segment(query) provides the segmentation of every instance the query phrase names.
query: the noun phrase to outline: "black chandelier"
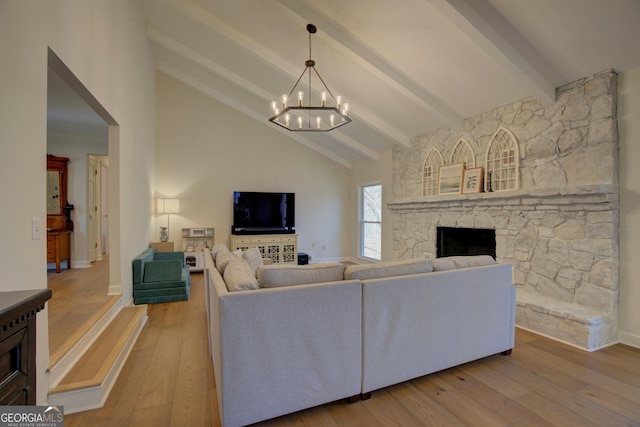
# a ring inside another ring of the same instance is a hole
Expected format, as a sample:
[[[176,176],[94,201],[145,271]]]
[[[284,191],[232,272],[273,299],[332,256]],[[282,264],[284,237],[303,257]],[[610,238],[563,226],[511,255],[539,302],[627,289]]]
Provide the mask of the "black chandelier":
[[[342,103],[341,95],[334,97],[315,67],[315,62],[311,57],[311,34],[316,34],[317,28],[312,24],[308,24],[306,28],[309,33],[309,58],[305,63],[305,68],[288,95],[282,95],[280,106],[275,100],[271,105],[274,115],[268,120],[290,131],[324,132],[331,131],[352,121],[348,116],[349,103]],[[304,90],[297,91],[297,104],[289,106],[288,102],[306,72],[308,75],[308,105],[304,105]],[[323,85],[325,90],[320,93],[320,105],[312,106],[312,91],[311,84],[312,74],[311,69]],[[327,95],[331,97],[333,106],[327,105]]]

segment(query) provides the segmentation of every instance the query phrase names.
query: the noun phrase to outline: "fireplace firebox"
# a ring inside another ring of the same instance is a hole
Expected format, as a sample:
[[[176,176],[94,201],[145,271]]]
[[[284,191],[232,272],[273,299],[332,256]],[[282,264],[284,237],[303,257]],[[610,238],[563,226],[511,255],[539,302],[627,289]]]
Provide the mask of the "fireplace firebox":
[[[460,228],[454,227],[437,227],[437,257],[475,255],[489,255],[496,259],[496,246],[495,229]]]

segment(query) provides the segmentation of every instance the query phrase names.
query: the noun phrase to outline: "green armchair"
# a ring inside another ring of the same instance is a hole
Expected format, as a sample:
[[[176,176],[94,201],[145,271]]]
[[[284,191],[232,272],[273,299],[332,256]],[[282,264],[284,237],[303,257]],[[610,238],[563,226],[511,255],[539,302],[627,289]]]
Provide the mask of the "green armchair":
[[[133,272],[133,292],[134,304],[147,304],[188,300],[190,288],[190,272],[189,267],[185,265],[183,252],[156,252],[156,248],[149,248],[133,260],[132,264]]]

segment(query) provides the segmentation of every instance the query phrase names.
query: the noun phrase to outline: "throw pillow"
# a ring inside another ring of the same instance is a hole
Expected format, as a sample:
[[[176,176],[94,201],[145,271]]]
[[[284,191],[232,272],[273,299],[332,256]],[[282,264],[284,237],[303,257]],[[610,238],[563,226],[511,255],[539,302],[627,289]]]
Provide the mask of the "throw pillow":
[[[215,255],[221,250],[228,250],[227,246],[223,243],[215,243],[210,250],[211,254],[215,260]]]
[[[225,268],[223,277],[228,290],[232,292],[244,290],[251,290],[258,289],[259,286],[251,268],[242,258],[235,258],[230,260]]]
[[[255,276],[256,269],[263,265],[263,261],[262,256],[258,248],[251,248],[243,252],[242,256],[243,258],[251,268]]]
[[[343,279],[344,265],[337,262],[332,262],[328,263],[323,263],[307,265],[282,265],[278,264],[261,266],[257,269],[256,276],[261,287],[266,288],[318,283],[327,282],[338,281]]]
[[[215,261],[216,267],[222,276],[226,267],[229,261],[237,257],[227,250],[223,249],[218,251],[215,257]]]
[[[363,280],[390,277],[424,273],[428,273],[433,271],[432,261],[420,258],[404,260],[389,262],[382,262],[371,264],[350,265],[345,269],[344,276],[345,280],[356,279]]]

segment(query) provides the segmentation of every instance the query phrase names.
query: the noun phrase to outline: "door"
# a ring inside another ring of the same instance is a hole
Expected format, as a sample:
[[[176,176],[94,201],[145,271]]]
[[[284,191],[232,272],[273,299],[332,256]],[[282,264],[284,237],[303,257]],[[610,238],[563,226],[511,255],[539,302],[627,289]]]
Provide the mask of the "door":
[[[88,258],[89,262],[95,262],[97,259],[97,242],[98,242],[96,230],[98,216],[97,195],[98,176],[97,161],[93,156],[89,156],[88,161],[88,174],[87,197],[87,238]]]

